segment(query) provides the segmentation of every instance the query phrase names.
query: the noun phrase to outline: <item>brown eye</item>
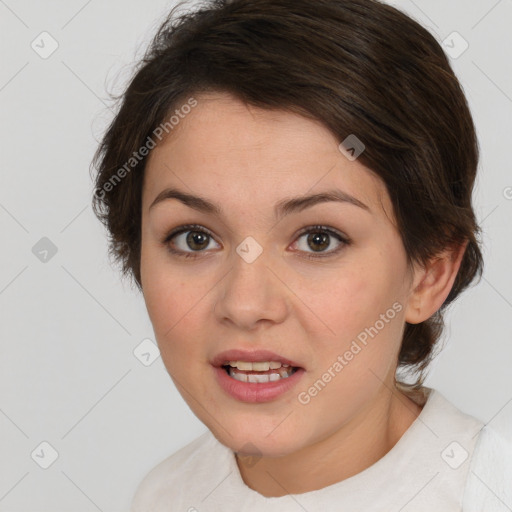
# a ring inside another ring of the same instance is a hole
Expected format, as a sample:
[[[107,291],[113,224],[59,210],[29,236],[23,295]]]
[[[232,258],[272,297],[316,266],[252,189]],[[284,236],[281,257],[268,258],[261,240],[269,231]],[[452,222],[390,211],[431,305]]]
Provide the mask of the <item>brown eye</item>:
[[[189,231],[187,236],[185,238],[186,244],[192,249],[197,250],[201,250],[207,247],[208,243],[208,235],[203,232],[193,231]]]
[[[330,240],[330,235],[323,233],[311,233],[313,234],[308,234],[307,241],[309,247],[313,248],[314,251],[322,251],[329,246]]]
[[[300,252],[306,253],[305,258],[318,258],[331,256],[336,254],[351,243],[348,238],[333,230],[322,226],[314,226],[305,229],[298,238],[298,241],[306,235],[307,235],[304,242],[297,242],[294,244]],[[327,249],[334,246],[334,248],[330,250]]]
[[[172,254],[185,257],[193,257],[200,256],[208,247],[213,239],[211,234],[198,226],[183,226],[170,232],[163,241],[163,243]],[[198,253],[197,255],[193,253]]]

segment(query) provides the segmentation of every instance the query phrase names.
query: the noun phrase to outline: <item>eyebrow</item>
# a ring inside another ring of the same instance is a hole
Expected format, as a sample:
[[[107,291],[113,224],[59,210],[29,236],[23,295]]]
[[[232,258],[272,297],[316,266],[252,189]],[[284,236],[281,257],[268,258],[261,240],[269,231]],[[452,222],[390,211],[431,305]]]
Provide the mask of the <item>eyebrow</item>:
[[[330,202],[338,202],[352,204],[371,213],[370,208],[360,200],[341,190],[337,189],[333,189],[320,193],[281,200],[274,206],[274,213],[277,218],[283,217],[292,213],[299,212],[305,209],[321,203]],[[219,216],[223,213],[221,207],[204,198],[186,193],[175,188],[166,188],[160,192],[150,206],[149,211],[156,205],[166,200],[177,199],[187,206],[203,213]]]

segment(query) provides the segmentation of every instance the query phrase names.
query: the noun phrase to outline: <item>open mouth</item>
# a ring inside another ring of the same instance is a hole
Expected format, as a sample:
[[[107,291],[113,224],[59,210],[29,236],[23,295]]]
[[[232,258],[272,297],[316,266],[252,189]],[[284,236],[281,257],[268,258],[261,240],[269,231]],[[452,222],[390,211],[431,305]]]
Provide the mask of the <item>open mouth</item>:
[[[294,361],[278,354],[269,351],[261,350],[252,352],[240,350],[231,350],[218,354],[211,362],[215,372],[215,376],[219,385],[227,395],[239,401],[249,403],[262,403],[278,399],[281,395],[288,393],[295,387],[306,372],[305,368],[299,366],[298,360]]]
[[[221,366],[230,377],[241,382],[256,383],[264,383],[273,382],[288,378],[296,372],[299,368],[278,362],[251,362],[231,361]]]

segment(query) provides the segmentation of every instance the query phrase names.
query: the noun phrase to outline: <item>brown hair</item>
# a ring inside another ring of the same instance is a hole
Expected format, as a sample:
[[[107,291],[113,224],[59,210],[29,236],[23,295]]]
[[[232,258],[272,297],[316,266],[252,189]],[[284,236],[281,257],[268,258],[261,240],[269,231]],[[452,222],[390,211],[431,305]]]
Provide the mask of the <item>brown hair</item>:
[[[92,161],[98,170],[92,208],[109,233],[109,255],[121,263],[123,275],[133,277],[140,291],[141,207],[145,157],[140,149],[153,143],[159,126],[167,120],[171,112],[193,94],[209,91],[227,92],[247,103],[260,108],[288,110],[321,121],[341,142],[352,133],[367,147],[358,159],[385,182],[392,204],[409,262],[426,262],[445,248],[468,242],[457,278],[444,304],[430,319],[418,324],[406,323],[398,362],[400,368],[419,373],[416,388],[423,382],[424,373],[443,330],[443,311],[482,271],[483,261],[478,238],[480,232],[471,203],[479,153],[474,125],[463,90],[438,42],[427,30],[399,10],[375,0],[210,0],[194,11],[176,14],[181,4],[174,8],[159,28],[121,98],[121,104]]]

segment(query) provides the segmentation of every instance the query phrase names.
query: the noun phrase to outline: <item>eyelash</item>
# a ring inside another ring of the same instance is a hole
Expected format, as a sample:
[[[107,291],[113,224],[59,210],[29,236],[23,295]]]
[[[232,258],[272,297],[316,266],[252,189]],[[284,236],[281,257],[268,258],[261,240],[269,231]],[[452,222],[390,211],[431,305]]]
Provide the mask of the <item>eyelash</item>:
[[[329,257],[338,254],[344,247],[349,245],[352,243],[349,238],[334,230],[322,225],[315,225],[313,226],[309,226],[300,231],[297,238],[299,238],[305,234],[314,233],[325,233],[334,237],[342,243],[338,248],[325,253],[308,253],[303,257],[311,260]],[[208,230],[199,225],[185,225],[176,228],[166,235],[162,242],[170,253],[179,257],[188,258],[199,258],[204,251],[198,251],[188,252],[172,249],[168,243],[176,236],[190,231],[202,233],[214,239],[212,233]]]

